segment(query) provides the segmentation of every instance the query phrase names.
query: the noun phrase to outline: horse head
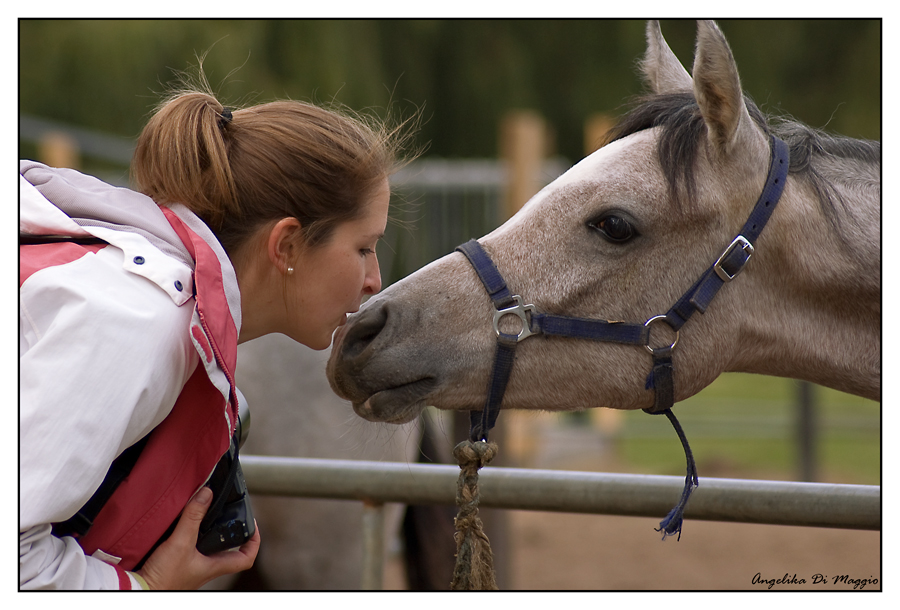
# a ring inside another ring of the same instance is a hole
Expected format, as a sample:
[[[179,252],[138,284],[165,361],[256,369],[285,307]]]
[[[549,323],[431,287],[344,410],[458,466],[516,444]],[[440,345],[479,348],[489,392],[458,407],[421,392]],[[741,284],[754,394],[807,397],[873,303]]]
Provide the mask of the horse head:
[[[701,21],[691,75],[678,61],[654,21],[647,24],[647,50],[641,65],[650,94],[612,130],[607,143],[534,196],[514,217],[479,241],[510,288],[543,313],[639,324],[666,312],[723,252],[747,219],[766,182],[771,158],[769,125],[743,93],[732,52],[715,22]],[[877,213],[864,212],[849,215],[843,232],[832,228],[811,180],[795,174],[793,166],[781,202],[755,245],[756,252],[738,281],[725,285],[713,305],[681,328],[673,356],[675,401],[694,395],[724,371],[745,371],[803,378],[857,393],[877,395],[878,350],[880,275],[860,279],[858,264],[879,256]],[[370,299],[336,335],[328,372],[334,392],[351,401],[356,412],[366,419],[399,423],[413,419],[425,405],[457,410],[481,410],[484,404],[497,336],[492,326],[494,308],[468,259],[458,252],[437,260]],[[644,349],[630,345],[539,335],[520,342],[502,408],[554,410],[578,410],[596,407],[639,409],[653,407],[655,393],[646,387],[652,360]],[[824,364],[825,339],[802,334],[816,317],[814,300],[829,298],[823,286],[848,281],[865,300],[860,328],[833,329],[829,341],[861,344],[847,352],[856,364]],[[822,251],[846,252],[846,231],[864,234],[869,251],[850,253],[838,263]],[[649,340],[660,346],[674,342],[674,330],[655,324]],[[521,322],[511,315],[500,319],[503,332],[517,334]],[[858,193],[842,209],[853,209]],[[809,244],[814,250],[796,252]]]

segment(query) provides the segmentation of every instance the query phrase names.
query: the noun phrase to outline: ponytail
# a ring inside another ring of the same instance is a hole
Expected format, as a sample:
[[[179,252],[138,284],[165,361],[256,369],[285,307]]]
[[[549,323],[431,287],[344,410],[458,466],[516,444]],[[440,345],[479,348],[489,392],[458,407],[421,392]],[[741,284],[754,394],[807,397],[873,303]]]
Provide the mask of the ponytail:
[[[229,215],[241,215],[234,178],[228,158],[230,132],[233,115],[212,96],[201,92],[189,92],[172,98],[163,104],[145,127],[139,138],[132,165],[132,174],[138,189],[161,205],[182,203],[204,220],[214,232],[220,230],[225,217]]]
[[[211,229],[233,261],[241,247],[261,226],[290,216],[301,222],[303,245],[313,247],[324,243],[338,224],[359,217],[378,188],[400,165],[399,155],[412,133],[410,127],[419,117],[414,116],[393,127],[375,120],[292,100],[276,101],[234,111],[225,108],[210,93],[187,90],[170,98],[160,106],[139,137],[132,165],[132,177],[138,189],[161,205],[183,204],[199,216]]]

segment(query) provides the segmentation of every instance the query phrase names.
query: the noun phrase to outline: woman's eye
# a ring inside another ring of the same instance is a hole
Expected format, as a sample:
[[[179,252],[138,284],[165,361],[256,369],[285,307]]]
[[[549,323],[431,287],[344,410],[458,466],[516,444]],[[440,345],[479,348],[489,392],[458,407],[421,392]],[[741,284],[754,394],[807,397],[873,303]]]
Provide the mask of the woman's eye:
[[[638,233],[630,222],[619,216],[613,215],[609,215],[591,223],[590,226],[601,234],[605,238],[614,243],[624,243],[634,238]]]

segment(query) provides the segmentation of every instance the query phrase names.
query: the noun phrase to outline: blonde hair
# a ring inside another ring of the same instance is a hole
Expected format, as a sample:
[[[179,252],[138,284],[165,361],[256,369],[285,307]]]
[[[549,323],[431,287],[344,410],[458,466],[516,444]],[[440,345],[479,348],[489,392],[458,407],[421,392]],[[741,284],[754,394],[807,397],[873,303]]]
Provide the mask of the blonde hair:
[[[211,93],[191,89],[173,95],[160,105],[139,136],[132,164],[132,177],[138,189],[160,205],[182,203],[207,223],[232,259],[253,233],[265,224],[292,216],[301,222],[305,245],[314,247],[325,242],[336,225],[359,216],[378,187],[406,161],[399,158],[410,137],[412,118],[390,128],[387,123],[297,101],[276,101],[237,110],[226,109]]]

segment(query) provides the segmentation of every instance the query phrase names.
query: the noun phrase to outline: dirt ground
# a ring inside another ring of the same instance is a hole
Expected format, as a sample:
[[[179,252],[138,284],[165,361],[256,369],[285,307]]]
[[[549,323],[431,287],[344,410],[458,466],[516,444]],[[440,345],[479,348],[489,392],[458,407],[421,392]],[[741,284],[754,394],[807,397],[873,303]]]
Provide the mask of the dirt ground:
[[[857,590],[881,590],[881,557],[880,532],[709,522],[686,522],[681,540],[669,539],[662,541],[654,529],[656,522],[646,518],[519,511],[508,511],[509,542],[505,557],[495,556],[501,589],[552,591],[572,590],[603,591],[627,590],[728,591],[767,590],[773,580],[771,590],[852,590],[856,581]],[[386,568],[385,589],[401,590],[406,589],[402,565],[395,559]],[[878,579],[876,585],[861,579]]]
[[[839,590],[880,590],[882,585],[882,559],[881,532],[694,521],[686,520],[680,542],[672,538],[663,541],[654,530],[659,520],[646,518],[521,511],[507,511],[507,547],[493,550],[501,590],[606,590],[750,591]],[[533,454],[541,457],[528,467],[618,471],[611,458],[584,459],[586,453],[600,456],[601,452],[565,451],[578,443],[564,442]],[[405,589],[404,573],[398,559],[386,566],[385,589]],[[716,472],[714,476],[727,477],[728,473]],[[493,533],[485,527],[489,538]]]
[[[845,575],[854,580],[878,578],[878,585],[860,583],[867,589],[881,589],[880,533],[778,526],[700,522],[687,523],[680,541],[669,539],[662,542],[652,528],[655,523],[646,519],[630,517],[554,514],[515,511],[510,513],[512,534],[508,589],[559,590],[747,590],[767,589],[770,584],[758,582],[782,579],[785,584],[773,584],[773,590],[815,589],[819,590],[852,589],[853,585],[840,580],[836,585],[833,578]]]

